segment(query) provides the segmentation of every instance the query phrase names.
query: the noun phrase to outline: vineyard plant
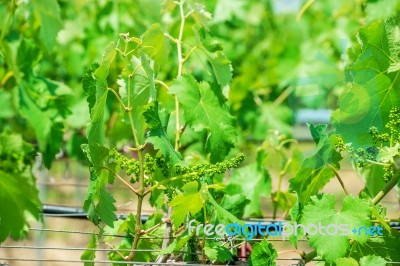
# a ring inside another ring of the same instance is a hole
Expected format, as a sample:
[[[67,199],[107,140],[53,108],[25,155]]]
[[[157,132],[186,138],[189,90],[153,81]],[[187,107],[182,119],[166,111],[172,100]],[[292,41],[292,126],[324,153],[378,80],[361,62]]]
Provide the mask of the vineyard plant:
[[[18,240],[27,236],[31,222],[45,220],[35,174],[37,167],[51,170],[57,160],[72,160],[87,167],[86,194],[82,207],[93,225],[87,248],[79,258],[85,266],[96,265],[97,247],[107,246],[110,265],[133,265],[135,261],[171,265],[176,263],[262,266],[283,264],[282,255],[288,252],[297,258],[297,265],[382,266],[400,262],[400,233],[391,226],[399,222],[400,140],[400,2],[393,0],[328,0],[324,1],[236,0],[121,0],[117,1],[43,0],[2,0],[0,6],[0,242],[10,239]],[[324,124],[307,122],[307,132],[313,147],[310,153],[296,137],[295,130],[299,111],[304,110],[330,110],[330,119]],[[130,210],[123,219],[117,219],[117,201],[112,186],[123,186],[131,192]],[[363,183],[355,194],[349,186],[355,182],[340,169],[347,164]],[[384,199],[395,194],[397,213],[390,216]],[[273,230],[256,228],[265,217],[272,217]],[[273,241],[282,236],[293,248],[284,251]],[[331,184],[340,187],[340,193],[326,192]],[[279,224],[279,220],[287,225],[279,236]],[[151,208],[151,215],[144,215],[143,208]],[[339,229],[348,226],[346,233]],[[219,232],[223,224],[226,232]],[[287,232],[296,227],[296,232]]]

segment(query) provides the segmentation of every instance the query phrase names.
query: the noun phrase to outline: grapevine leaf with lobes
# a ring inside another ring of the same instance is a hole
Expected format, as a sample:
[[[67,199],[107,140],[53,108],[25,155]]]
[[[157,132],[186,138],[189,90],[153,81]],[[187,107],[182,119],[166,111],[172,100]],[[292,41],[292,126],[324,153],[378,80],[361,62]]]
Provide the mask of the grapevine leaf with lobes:
[[[104,142],[105,134],[104,117],[105,111],[108,92],[108,88],[107,79],[109,72],[110,67],[115,57],[116,53],[116,46],[114,42],[111,42],[106,48],[101,63],[97,69],[95,64],[87,75],[90,75],[92,77],[85,83],[83,83],[84,88],[83,89],[88,92],[89,107],[93,106],[91,110],[91,121],[90,126],[88,132],[88,138],[89,144],[98,144],[102,145]],[[96,98],[93,104],[93,82],[96,82]],[[93,75],[91,75],[92,71]]]
[[[392,229],[390,233],[385,232],[384,236],[379,236],[373,237],[368,239],[368,241],[364,243],[354,242],[350,250],[350,256],[351,256],[357,259],[367,255],[371,255],[378,256],[384,259],[389,262],[396,262],[400,261],[400,252],[399,254],[400,247],[400,243],[399,239],[400,237],[400,233],[393,229]]]
[[[369,256],[362,257],[360,260],[360,266],[383,266],[387,265],[387,261],[381,257],[373,255],[367,255]]]
[[[109,164],[109,150],[106,148],[96,144],[89,145],[85,144],[81,146],[87,159],[91,166],[90,169],[90,181],[83,207],[88,214],[89,219],[96,225],[100,225],[101,221],[112,228],[115,218],[115,214],[116,208],[114,204],[115,200],[105,187],[107,183],[114,183],[114,174],[109,170],[115,171],[115,164]]]
[[[0,225],[0,243],[10,236],[14,239],[18,239],[24,236],[28,227],[28,218],[32,217],[37,220],[40,220],[40,214],[41,204],[38,191],[35,185],[35,179],[31,173],[31,164],[33,163],[35,152],[32,146],[24,141],[20,135],[5,131],[0,134]]]
[[[219,101],[218,97],[211,88],[209,84],[205,82],[198,83],[193,76],[185,75],[175,80],[169,90],[169,92],[177,96],[178,99],[183,108],[186,122],[196,131],[206,130],[208,134],[206,145],[206,150],[211,153],[211,162],[222,161],[236,142],[237,135],[237,131],[233,124],[233,118],[230,114],[227,106]]]
[[[159,111],[158,101],[154,101],[149,103],[143,114],[146,122],[150,130],[148,133],[147,139],[146,141],[153,144],[155,148],[160,150],[165,157],[170,160],[174,163],[179,163],[182,159],[181,154],[175,150],[167,136],[166,130],[168,123],[169,118],[169,114],[165,110]]]
[[[400,105],[400,70],[394,66],[399,64],[399,57],[398,53],[400,45],[399,28],[390,21],[379,21],[371,24],[359,31],[359,38],[361,42],[361,53],[351,69],[351,74],[353,78],[353,85],[341,97],[339,101],[339,108],[332,115],[331,119],[337,130],[337,133],[341,135],[346,143],[351,143],[356,148],[367,148],[373,144],[368,132],[371,126],[377,127],[381,131],[388,132],[384,125],[388,122],[390,110],[394,107]]]
[[[43,1],[39,0],[33,0],[29,1],[30,7],[30,19],[32,24],[34,28],[39,33],[37,35],[40,43],[44,49],[48,52],[50,52],[56,40],[57,33],[62,29],[63,25],[61,18],[60,9],[58,1],[54,0]]]
[[[144,139],[146,126],[145,120],[143,115],[144,107],[152,100],[156,99],[155,74],[150,64],[150,58],[142,51],[140,51],[140,57],[132,56],[129,66],[122,72],[121,77],[117,82],[119,84],[119,88],[118,92],[124,105],[131,108],[130,114],[123,110],[125,121],[130,121],[129,116],[132,115],[132,119],[137,133],[138,143],[144,143]],[[132,75],[133,71],[135,75]]]
[[[214,38],[210,34],[205,28],[201,27],[195,29],[195,33],[198,40],[199,46],[203,48],[202,50],[205,55],[211,66],[211,69],[217,83],[223,88],[229,85],[232,79],[232,66],[229,60],[222,51],[222,47],[220,43]]]
[[[152,24],[142,36],[142,48],[155,62],[159,67],[165,62],[168,57],[170,46],[168,39],[164,34],[163,30],[159,24]]]
[[[257,162],[252,163],[240,168],[235,170],[232,175],[227,186],[226,191],[228,195],[244,195],[247,200],[245,204],[244,215],[247,216],[262,216],[263,214],[261,208],[261,202],[260,200],[261,196],[269,196],[271,191],[271,177],[268,171],[264,167],[265,159],[266,157],[264,152],[259,151],[257,155]]]
[[[333,177],[335,176],[335,171],[339,169],[340,165],[339,163],[342,157],[339,151],[337,151],[335,146],[340,144],[341,142],[340,138],[332,132],[326,132],[326,125],[317,125],[319,126],[310,125],[309,128],[312,136],[317,145],[317,151],[309,157],[305,159],[300,169],[293,178],[289,180],[290,184],[289,188],[291,192],[297,193],[299,203],[301,208],[310,201],[310,197],[317,194],[329,181]]]
[[[359,198],[348,196],[343,200],[342,208],[339,213],[335,208],[335,197],[332,193],[328,195],[311,196],[311,202],[305,206],[302,218],[299,223],[309,228],[313,225],[320,225],[325,227],[325,230],[321,228],[319,233],[308,236],[310,245],[316,249],[318,255],[323,259],[329,262],[333,261],[344,256],[350,247],[350,239],[361,244],[365,243],[369,237],[365,234],[365,230],[358,234],[359,227],[369,228],[371,224],[369,220],[370,210],[368,202]],[[334,225],[336,233],[327,233],[332,232],[331,225]],[[346,232],[342,227],[343,225],[347,226]],[[355,229],[356,233],[351,232]]]
[[[254,266],[275,266],[276,264],[275,260],[278,256],[277,252],[271,243],[270,243],[265,239],[264,239],[260,242],[253,245],[252,251],[250,256],[249,265]]]
[[[171,217],[175,228],[179,228],[179,227],[184,221],[187,214],[195,215],[197,213],[204,207],[206,196],[202,191],[203,190],[198,191],[198,181],[193,181],[186,184],[182,187],[183,193],[175,196],[170,203],[170,206],[174,208]]]
[[[90,171],[91,178],[84,202],[84,209],[88,214],[89,218],[95,225],[99,225],[101,221],[112,227],[115,217],[114,213],[116,209],[114,205],[115,201],[111,194],[107,191],[105,187],[107,183],[112,183],[114,180],[112,173],[104,167],[111,167],[108,164],[109,150],[104,147],[105,131],[104,119],[108,90],[107,78],[111,64],[115,58],[116,50],[115,42],[111,42],[106,48],[100,65],[93,64],[91,68],[86,74],[83,79],[83,89],[87,97],[91,121],[88,132],[88,145],[82,145],[82,149],[91,166]]]

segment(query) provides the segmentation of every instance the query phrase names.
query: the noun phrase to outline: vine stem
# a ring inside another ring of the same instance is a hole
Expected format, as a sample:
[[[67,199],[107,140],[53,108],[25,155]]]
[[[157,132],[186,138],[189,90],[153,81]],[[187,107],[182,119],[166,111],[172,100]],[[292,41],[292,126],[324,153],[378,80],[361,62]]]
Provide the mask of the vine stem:
[[[107,88],[107,90],[113,93],[113,94],[119,102],[125,111],[129,108],[125,106],[122,100],[118,94],[112,89],[111,88]]]
[[[186,17],[184,13],[184,9],[183,7],[185,0],[180,0],[179,3],[179,7],[180,15],[181,19],[179,32],[178,39],[176,39],[177,50],[178,58],[178,71],[177,76],[178,78],[182,76],[183,66],[185,60],[182,55],[182,41],[185,22]],[[180,108],[178,99],[175,95],[175,102],[176,122],[175,143],[175,150],[178,150],[180,146],[180,138],[181,132],[179,115],[180,111]]]
[[[397,185],[400,179],[400,172],[398,169],[394,175],[380,192],[373,198],[372,203],[375,205],[379,203],[393,188]]]
[[[137,133],[132,116],[130,103],[129,101],[126,109],[125,109],[128,114],[130,124],[135,144],[138,149],[137,154],[138,152],[139,170],[139,189],[137,195],[138,198],[136,211],[137,211],[136,215],[135,232],[134,240],[133,241],[131,251],[129,254],[128,259],[129,261],[133,261],[136,249],[140,239],[141,233],[141,215],[144,196],[144,166],[143,153],[143,149],[140,149],[141,146],[138,139]],[[128,91],[128,97],[129,97],[131,89],[129,85],[127,89]],[[128,77],[131,78],[132,76]]]
[[[391,229],[387,222],[383,219],[377,210],[375,205],[374,205],[370,208],[371,212],[371,213],[386,230],[390,233]]]
[[[144,193],[144,195],[146,195],[150,193],[159,187],[167,184],[174,181],[195,176],[199,174],[199,172],[190,172],[192,173],[188,173],[180,175],[175,176],[164,180],[159,182],[146,190]],[[214,171],[213,169],[206,169],[205,168],[204,173],[208,173]]]
[[[125,260],[128,258],[122,254],[119,250],[113,250],[120,256]],[[115,249],[115,247],[111,244],[107,242],[103,242],[103,243],[112,249]]]
[[[125,185],[135,194],[138,195],[139,193],[135,188],[130,185],[130,184],[114,171],[108,167],[99,165],[97,165],[97,166],[107,170],[115,176]]]
[[[292,86],[290,86],[287,88],[274,100],[273,105],[274,107],[278,106],[284,102],[294,90],[294,87]]]
[[[285,164],[285,165],[281,172],[280,170],[279,176],[278,185],[276,196],[276,198],[275,199],[277,204],[273,211],[273,217],[275,220],[276,216],[278,207],[279,199],[281,192],[281,190],[283,178],[286,173],[288,168],[292,161],[292,160],[290,157]]]
[[[134,259],[135,251],[139,242],[141,234],[141,214],[143,202],[144,195],[138,195],[137,210],[136,220],[135,227],[135,234],[134,239],[132,244],[132,248],[129,254],[128,259],[130,261],[132,261]]]
[[[146,230],[141,232],[142,235],[148,234],[149,233],[160,227],[162,225],[171,221],[171,220],[172,219],[168,218],[164,220],[150,228]]]
[[[185,61],[182,55],[182,41],[185,22],[186,17],[184,13],[184,4],[185,0],[179,0],[180,25],[179,32],[177,39],[172,38],[170,35],[166,34],[167,37],[171,39],[176,43],[177,49],[178,59],[177,57],[178,63],[178,71],[177,76],[178,78],[182,76],[183,69],[183,65]],[[175,96],[175,116],[176,120],[175,133],[175,143],[174,148],[177,152],[179,150],[181,142],[180,143],[180,138],[183,131],[180,125],[180,117],[179,119],[180,109],[179,102],[177,96]],[[166,222],[166,227],[164,235],[164,239],[162,244],[162,248],[165,249],[169,245],[172,235],[172,225],[171,221]],[[166,262],[170,255],[161,255],[156,261],[160,263]],[[145,195],[149,193],[153,190],[158,187],[159,183],[149,189],[144,193]],[[172,208],[168,206],[168,216],[170,217],[172,213]],[[163,82],[158,81],[158,83],[168,89],[168,86]],[[171,180],[171,178],[167,180]]]
[[[303,253],[302,257],[304,261],[305,265],[306,264],[310,262],[317,256],[317,252],[314,250],[308,253]]]
[[[297,250],[293,250],[295,249],[291,250],[286,250],[278,252],[278,254],[291,253],[296,253],[300,255],[301,257],[303,254],[301,251]]]
[[[134,140],[135,146],[137,149],[139,165],[139,189],[137,190],[131,186],[121,177],[115,173],[114,174],[126,185],[131,189],[133,193],[137,195],[138,198],[136,210],[135,233],[133,242],[131,250],[129,254],[125,259],[129,261],[133,261],[135,255],[135,251],[139,242],[142,233],[141,226],[141,216],[144,196],[144,167],[143,152],[142,145],[140,145],[133,119],[131,111],[132,110],[130,101],[128,101],[128,106],[125,106],[122,100],[118,94],[112,89],[108,88],[108,91],[111,91],[117,99],[128,115],[131,129]],[[128,100],[131,91],[130,80],[133,76],[129,74],[128,87],[127,89],[128,93]]]
[[[349,193],[345,186],[343,181],[336,169],[330,164],[328,164],[330,168],[331,168],[338,180],[342,188],[346,195],[349,195]]]
[[[299,21],[301,20],[301,18],[308,8],[313,4],[315,0],[308,0],[302,7],[298,14],[297,13],[296,20]]]
[[[371,164],[383,166],[387,167],[391,165],[390,164],[378,162],[372,160],[368,160],[368,159],[365,161]]]
[[[168,90],[169,88],[167,84],[160,80],[155,80],[155,83],[158,84],[159,84]]]

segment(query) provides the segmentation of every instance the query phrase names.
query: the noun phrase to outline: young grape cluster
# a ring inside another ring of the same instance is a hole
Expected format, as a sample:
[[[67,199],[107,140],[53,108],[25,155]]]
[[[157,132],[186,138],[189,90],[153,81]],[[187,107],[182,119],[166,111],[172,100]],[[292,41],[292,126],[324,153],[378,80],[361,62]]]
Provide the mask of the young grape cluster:
[[[168,163],[166,161],[164,157],[156,157],[155,159],[155,163],[160,170],[161,168],[162,173],[164,178],[168,178],[170,174],[170,167]]]
[[[391,139],[394,142],[400,142],[400,112],[399,108],[395,107],[391,109],[389,116],[389,122],[384,126],[390,131]]]
[[[237,168],[244,160],[244,155],[241,152],[232,159],[216,163],[205,163],[186,166],[178,164],[173,166],[175,176],[180,176],[184,175],[183,181],[188,182],[199,178],[206,175],[211,176],[215,174],[221,174],[233,168]],[[131,176],[131,182],[134,183],[138,181],[138,177],[140,173],[140,164],[135,158],[127,158],[115,149],[111,149],[109,153],[110,156],[121,169],[125,170],[127,175]],[[153,158],[148,152],[144,158],[144,174],[148,177],[152,175],[157,167],[158,169],[159,167],[165,179],[171,177],[171,170],[172,166],[166,161],[164,157],[159,157]],[[151,185],[151,181],[149,178],[145,178],[145,185]],[[170,190],[171,195],[175,192]]]
[[[110,157],[114,159],[115,163],[122,169],[125,170],[126,174],[130,176],[131,176],[131,183],[134,183],[138,181],[137,178],[139,175],[140,171],[140,167],[139,163],[136,159],[132,158],[128,158],[124,156],[119,152],[115,149],[111,149],[109,153]]]
[[[199,178],[200,177],[206,175],[222,174],[229,170],[229,169],[236,168],[242,163],[244,159],[244,153],[238,153],[234,158],[222,162],[218,162],[214,164],[210,163],[206,163],[187,166],[175,165],[175,175],[188,175],[188,181]]]
[[[354,160],[358,167],[364,167],[365,165],[366,164],[372,161],[376,161],[377,157],[379,153],[379,148],[375,146],[371,146],[371,147],[366,148],[368,149],[359,148],[355,150],[353,148],[349,148],[349,151]]]
[[[358,167],[363,167],[367,164],[379,163],[379,154],[382,148],[385,147],[394,145],[396,143],[400,142],[400,108],[395,107],[390,110],[389,116],[389,120],[385,126],[386,132],[380,132],[378,128],[374,126],[370,127],[368,131],[375,145],[367,148],[366,149],[362,148],[355,149],[351,146],[347,146],[342,142],[338,141],[338,143],[334,147],[339,151],[347,150],[355,162]],[[384,168],[385,172],[383,177],[386,182],[392,178],[394,174],[395,168],[393,164],[382,164]]]

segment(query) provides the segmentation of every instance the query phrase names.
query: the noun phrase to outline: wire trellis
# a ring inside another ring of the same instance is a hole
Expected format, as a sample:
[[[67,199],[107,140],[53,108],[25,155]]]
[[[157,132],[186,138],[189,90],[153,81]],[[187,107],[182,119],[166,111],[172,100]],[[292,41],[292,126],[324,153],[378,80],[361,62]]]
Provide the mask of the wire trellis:
[[[112,263],[123,265],[172,265],[204,265],[197,263],[187,263],[170,261],[165,263],[147,262],[130,262],[126,261],[104,260],[100,259],[94,260],[66,259],[62,259],[26,258],[27,257],[22,258],[10,257],[6,256],[4,257],[0,256],[0,266],[13,265],[8,263],[18,262],[21,263],[65,263],[65,265],[74,264],[90,263],[101,264],[114,264]],[[51,247],[43,246],[21,245],[0,245],[0,251],[6,249],[28,250],[61,251],[80,251],[82,252],[86,250],[100,252],[130,252],[132,249],[114,248],[105,248],[97,247],[99,248],[76,247]],[[78,235],[92,235],[98,233],[78,230],[70,230],[51,228],[39,228],[35,227],[30,229],[30,231],[44,233]],[[303,265],[303,259],[293,257],[291,258],[277,258],[276,261],[281,263],[288,262],[295,263],[289,265]],[[136,249],[135,252],[142,252],[155,253],[162,250],[150,249]],[[130,237],[130,236],[114,234],[103,234],[103,236],[122,237]],[[206,240],[226,240],[226,238],[207,237]],[[163,239],[163,237],[159,237],[143,236],[143,239]],[[278,238],[276,239],[271,238],[267,241],[272,241],[283,242],[284,240]],[[388,265],[400,265],[400,262],[388,262]],[[173,253],[189,254],[188,252],[182,251],[177,251]],[[247,242],[256,242],[262,239],[252,239]],[[189,253],[193,255],[202,255],[198,252],[196,253]],[[312,261],[317,262],[322,260],[315,259]],[[241,256],[237,256],[238,259],[245,258]],[[298,241],[306,241],[305,239],[301,239]],[[242,266],[247,264],[238,264]]]

